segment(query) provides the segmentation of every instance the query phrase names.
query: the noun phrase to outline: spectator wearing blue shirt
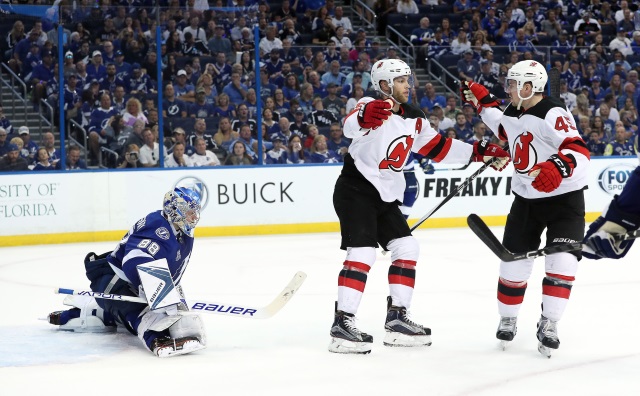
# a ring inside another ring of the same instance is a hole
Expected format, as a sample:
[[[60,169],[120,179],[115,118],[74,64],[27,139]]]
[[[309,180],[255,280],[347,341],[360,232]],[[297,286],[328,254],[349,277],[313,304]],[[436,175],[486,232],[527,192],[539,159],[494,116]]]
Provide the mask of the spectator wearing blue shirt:
[[[310,154],[308,158],[310,163],[337,163],[342,162],[342,157],[339,156],[335,151],[328,149],[327,140],[324,135],[318,134],[314,139],[310,149]]]
[[[4,114],[2,104],[0,104],[0,128],[2,128],[7,132],[5,133],[11,134],[13,129],[11,122]]]
[[[443,55],[451,52],[451,47],[447,37],[443,37],[442,28],[438,27],[435,32],[433,37],[428,44],[427,49],[427,58],[433,58],[437,60]]]
[[[591,78],[591,87],[589,87],[589,92],[588,96],[590,103],[594,105],[595,107],[599,107],[603,100],[605,96],[606,92],[601,86],[601,77],[597,75]]]
[[[430,21],[428,17],[424,17],[420,19],[420,26],[412,30],[410,37],[410,42],[416,46],[422,46],[428,44],[431,40],[434,34],[434,30],[430,28]]]
[[[481,21],[481,25],[483,30],[487,31],[489,37],[495,37],[496,32],[500,29],[501,23],[500,19],[496,16],[495,11],[495,7],[489,6],[486,11],[486,15]]]
[[[469,125],[465,116],[462,112],[461,112],[456,115],[456,122],[453,127],[456,133],[458,139],[465,141],[469,139],[473,136],[473,131],[471,125]]]
[[[185,118],[187,115],[187,106],[185,102],[176,98],[175,90],[173,84],[170,83],[165,86],[164,93],[164,97],[162,105],[162,111],[163,117],[174,118]]]
[[[463,59],[459,60],[457,65],[459,77],[464,80],[469,81],[469,82],[474,81],[475,76],[480,72],[480,66],[478,62],[473,58],[474,54],[474,50],[468,49],[463,52]]]
[[[34,68],[41,63],[40,48],[36,42],[32,42],[30,49],[22,63],[21,75],[27,78]]]
[[[500,28],[496,31],[495,36],[497,43],[497,45],[502,46],[509,46],[512,42],[516,40],[516,31],[513,27],[509,25],[509,20],[503,16],[501,22]]]
[[[92,54],[91,61],[87,65],[86,70],[88,75],[90,79],[95,79],[99,81],[107,75],[106,71],[106,67],[103,65],[102,54],[99,50],[95,50]]]
[[[232,70],[230,65],[226,63],[226,56],[224,52],[221,52],[216,55],[216,61],[213,66],[212,70],[214,79],[214,84],[220,93],[228,83],[231,76]]]
[[[326,97],[328,94],[326,86],[320,79],[319,75],[316,71],[312,71],[308,73],[308,83],[312,86],[313,90],[313,96],[319,96],[322,98]]]
[[[606,143],[601,141],[600,138],[599,132],[594,130],[595,131],[590,132],[588,137],[590,137],[586,143],[587,147],[589,151],[592,156],[603,156],[606,147]]]
[[[48,82],[53,79],[54,75],[53,58],[51,51],[45,50],[42,53],[42,62],[34,68],[31,74],[31,83],[33,86],[33,101],[35,106],[39,106],[40,99],[42,99],[46,97]]]
[[[188,115],[191,117],[200,118],[204,118],[213,117],[215,114],[215,107],[211,104],[207,103],[206,98],[206,92],[203,87],[199,87],[196,92],[196,101],[189,106]]]
[[[579,88],[583,85],[583,76],[580,70],[580,63],[577,61],[571,61],[569,67],[561,76],[563,79],[567,80],[567,85],[569,90],[574,91]]]
[[[3,157],[9,150],[9,139],[7,139],[8,135],[8,133],[5,129],[5,128],[0,127],[0,157]]]
[[[339,61],[335,60],[330,63],[330,69],[328,72],[324,73],[321,79],[322,84],[326,86],[330,84],[335,84],[338,86],[343,86],[346,81],[346,75],[340,72],[340,65]]]
[[[89,133],[94,132],[102,136],[104,136],[103,130],[107,127],[110,118],[118,114],[118,113],[111,105],[111,99],[109,93],[103,93],[100,97],[100,106],[91,112],[91,113],[88,131]],[[106,143],[106,139],[105,141],[101,143]]]
[[[175,82],[173,87],[174,89],[176,98],[183,101],[193,102],[195,98],[195,87],[190,83],[187,72],[183,68],[177,72]]]
[[[636,150],[632,141],[627,139],[626,140],[627,133],[624,126],[619,126],[615,131],[615,135],[614,139],[607,145],[604,152],[604,156],[610,156],[614,155],[619,156],[631,156],[636,155]]]
[[[529,52],[533,55],[538,54],[538,52],[531,40],[527,39],[525,33],[524,29],[521,28],[516,31],[516,36],[515,40],[509,43],[509,51],[512,52],[516,51],[520,53],[524,53]]]
[[[243,102],[244,102],[247,92],[247,86],[241,83],[241,77],[239,73],[233,72],[231,75],[231,81],[224,87],[222,91],[229,96],[230,102],[236,106]]]
[[[559,35],[557,40],[553,43],[551,49],[552,55],[566,55],[570,50],[574,48],[574,44],[569,41],[567,32],[563,30]]]
[[[132,73],[132,65],[124,61],[124,55],[120,49],[115,52],[115,61],[114,63],[116,67],[116,75],[121,81],[126,77]]]
[[[111,63],[106,66],[105,76],[99,79],[98,81],[100,85],[100,90],[111,92],[115,91],[116,86],[124,84],[117,76],[117,69],[115,64]]]
[[[424,89],[424,95],[420,101],[420,108],[427,113],[430,113],[436,103],[442,107],[446,107],[446,98],[440,94],[438,96],[432,83],[426,82]]]
[[[21,156],[26,159],[30,165],[34,160],[39,147],[33,140],[31,140],[29,127],[25,126],[21,126],[19,129],[19,136],[23,142],[23,146]]]
[[[152,81],[148,75],[142,74],[141,65],[135,62],[132,66],[132,72],[123,79],[123,84],[128,95],[136,96],[140,94],[145,94],[155,92],[155,87]]]
[[[343,135],[342,129],[339,123],[335,123],[330,126],[330,138],[327,143],[328,148],[338,154],[341,158],[341,162],[343,162],[344,156],[348,153],[348,149],[350,142]]]

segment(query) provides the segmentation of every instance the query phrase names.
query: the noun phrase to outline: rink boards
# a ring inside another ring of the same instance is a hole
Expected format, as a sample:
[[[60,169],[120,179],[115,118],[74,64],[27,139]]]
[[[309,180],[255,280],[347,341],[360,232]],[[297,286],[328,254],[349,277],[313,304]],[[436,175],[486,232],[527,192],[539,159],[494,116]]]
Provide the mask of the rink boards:
[[[203,198],[204,206],[196,235],[204,236],[326,232],[338,231],[339,227],[332,203],[333,188],[342,166],[314,166],[222,167],[205,169],[191,168],[170,170],[73,172],[38,172],[2,175],[0,183],[0,246],[108,240],[118,240],[133,223],[150,211],[160,209],[164,193],[176,185],[196,186]],[[482,216],[489,225],[503,225],[513,198],[510,187],[513,167],[500,173],[490,169],[481,174],[467,189],[444,206],[421,227],[466,227],[465,217],[472,212]],[[621,158],[593,159],[589,171],[589,187],[586,192],[587,220],[593,220],[614,195],[622,189],[630,173],[638,164],[637,157]],[[419,196],[412,210],[411,219],[418,219],[428,212],[478,168],[477,163],[464,170],[438,170],[434,175],[423,175],[417,167],[416,172],[420,185]]]

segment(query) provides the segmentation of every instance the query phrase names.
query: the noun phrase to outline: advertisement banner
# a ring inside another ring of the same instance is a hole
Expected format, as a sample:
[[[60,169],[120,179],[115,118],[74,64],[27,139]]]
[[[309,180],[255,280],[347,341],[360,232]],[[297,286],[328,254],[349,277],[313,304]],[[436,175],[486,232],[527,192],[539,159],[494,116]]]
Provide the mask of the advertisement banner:
[[[137,220],[151,211],[160,210],[164,194],[175,186],[190,186],[202,195],[203,209],[198,229],[201,235],[231,235],[338,231],[338,220],[332,205],[333,188],[342,166],[243,167],[191,168],[168,170],[72,173],[53,172],[2,176],[0,184],[0,246],[23,244],[117,239]],[[514,169],[510,166],[501,173],[490,169],[482,173],[464,190],[445,205],[423,226],[428,227],[464,226],[467,214],[473,213],[490,218],[492,224],[503,224],[512,202],[511,177]],[[623,158],[597,158],[591,161],[588,188],[585,192],[587,220],[592,220],[615,195],[621,191],[638,162],[635,157]],[[416,174],[420,184],[418,197],[411,213],[410,219],[418,219],[427,213],[467,179],[481,165],[473,164],[464,170],[439,170],[431,175],[424,175],[417,167]]]

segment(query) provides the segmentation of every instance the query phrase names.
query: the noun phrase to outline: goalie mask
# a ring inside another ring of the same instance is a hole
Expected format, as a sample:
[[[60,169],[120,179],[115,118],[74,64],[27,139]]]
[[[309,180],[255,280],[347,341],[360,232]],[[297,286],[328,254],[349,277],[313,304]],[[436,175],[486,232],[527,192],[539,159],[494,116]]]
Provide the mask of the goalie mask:
[[[397,59],[386,59],[377,61],[372,67],[371,72],[371,77],[373,88],[378,92],[387,97],[392,99],[397,102],[393,97],[394,84],[393,83],[394,79],[398,77],[407,76],[409,80],[410,89],[413,88],[414,80],[411,69],[404,61]],[[391,91],[388,93],[383,92],[380,86],[380,81],[386,81]]]
[[[163,206],[163,212],[169,221],[170,221],[183,232],[189,236],[193,236],[193,232],[199,220],[201,207],[199,195],[191,189],[183,187],[176,187],[175,189],[166,193],[164,197]]]
[[[548,79],[547,73],[545,67],[537,61],[528,60],[518,62],[509,69],[505,81],[505,92],[510,93],[510,81],[515,81],[518,98],[520,99],[518,106],[519,109],[522,101],[530,99],[534,96],[535,93],[543,93]],[[532,84],[532,94],[524,99],[520,94],[520,91],[525,87],[523,86],[528,82]]]

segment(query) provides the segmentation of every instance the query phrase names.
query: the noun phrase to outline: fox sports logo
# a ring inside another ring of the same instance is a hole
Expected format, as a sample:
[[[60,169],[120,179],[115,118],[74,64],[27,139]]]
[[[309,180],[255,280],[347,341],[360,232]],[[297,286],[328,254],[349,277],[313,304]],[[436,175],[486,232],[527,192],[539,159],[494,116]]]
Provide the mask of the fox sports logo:
[[[174,184],[174,188],[180,187],[187,188],[191,189],[198,194],[199,194],[201,203],[201,210],[205,209],[207,205],[209,196],[207,187],[205,183],[201,180],[195,177],[188,177],[183,178],[179,180]]]
[[[619,194],[623,189],[627,181],[630,177],[635,168],[634,166],[625,164],[613,164],[603,170],[598,177],[598,185],[603,191],[611,195]]]

